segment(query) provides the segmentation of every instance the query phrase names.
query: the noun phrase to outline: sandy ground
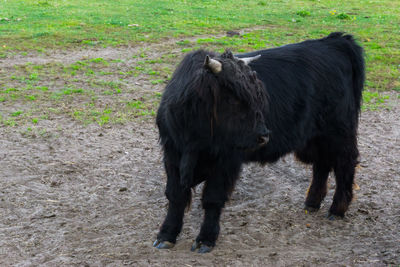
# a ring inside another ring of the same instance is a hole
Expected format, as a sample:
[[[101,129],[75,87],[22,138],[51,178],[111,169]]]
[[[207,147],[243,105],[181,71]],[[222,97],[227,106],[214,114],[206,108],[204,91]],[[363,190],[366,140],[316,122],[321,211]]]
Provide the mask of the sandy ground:
[[[168,251],[154,249],[152,245],[166,212],[167,201],[163,194],[166,180],[162,164],[157,130],[153,120],[140,120],[122,125],[100,126],[93,124],[85,126],[63,114],[38,122],[48,130],[42,135],[25,135],[19,127],[0,126],[0,265],[32,266],[41,265],[117,266],[122,265],[145,266],[232,266],[334,265],[383,266],[400,264],[400,102],[396,96],[391,96],[387,108],[363,113],[359,130],[360,166],[355,177],[360,190],[355,191],[356,197],[344,220],[330,221],[324,218],[331,203],[334,187],[334,179],[330,178],[330,190],[319,212],[307,215],[302,208],[311,173],[310,167],[297,162],[290,154],[275,164],[261,167],[253,163],[245,167],[230,202],[226,206],[221,219],[221,233],[216,247],[210,254],[202,255],[190,252],[190,247],[200,228],[202,213],[200,202],[201,185],[195,192],[192,207],[186,214],[184,227],[176,246]],[[2,63],[11,64],[9,60]]]

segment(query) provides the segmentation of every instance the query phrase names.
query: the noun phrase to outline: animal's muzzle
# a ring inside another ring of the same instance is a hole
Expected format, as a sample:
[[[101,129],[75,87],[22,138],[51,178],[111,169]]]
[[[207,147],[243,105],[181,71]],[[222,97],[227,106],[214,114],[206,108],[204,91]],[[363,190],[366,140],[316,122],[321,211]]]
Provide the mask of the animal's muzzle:
[[[258,144],[260,145],[264,145],[268,143],[269,141],[269,135],[261,135],[263,136],[259,136],[257,140]]]

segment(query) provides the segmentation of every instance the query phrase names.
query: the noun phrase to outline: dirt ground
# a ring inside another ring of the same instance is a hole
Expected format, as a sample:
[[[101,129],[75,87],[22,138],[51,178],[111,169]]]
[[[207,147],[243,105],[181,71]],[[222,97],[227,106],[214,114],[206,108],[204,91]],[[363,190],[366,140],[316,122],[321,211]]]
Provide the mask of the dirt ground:
[[[200,201],[201,186],[196,188],[191,209],[186,213],[184,227],[175,247],[170,250],[158,250],[151,247],[166,212],[167,201],[164,196],[165,178],[158,141],[158,133],[153,120],[146,119],[124,124],[99,126],[95,124],[85,125],[61,114],[39,123],[48,130],[43,135],[23,135],[20,128],[0,126],[0,265],[32,266],[36,265],[59,266],[63,265],[104,266],[132,265],[137,266],[240,266],[327,265],[373,266],[400,265],[400,99],[391,95],[385,109],[363,112],[359,129],[360,166],[355,178],[359,188],[355,192],[356,196],[344,220],[330,221],[324,218],[331,203],[334,187],[334,179],[330,178],[330,190],[319,212],[307,215],[302,208],[311,173],[310,167],[297,162],[290,155],[273,164],[262,167],[255,164],[246,165],[231,199],[227,204],[221,219],[221,233],[216,247],[210,254],[202,255],[190,252],[190,247],[199,230],[202,216]],[[13,60],[3,60],[3,66],[9,66]],[[42,56],[36,62],[48,62]]]

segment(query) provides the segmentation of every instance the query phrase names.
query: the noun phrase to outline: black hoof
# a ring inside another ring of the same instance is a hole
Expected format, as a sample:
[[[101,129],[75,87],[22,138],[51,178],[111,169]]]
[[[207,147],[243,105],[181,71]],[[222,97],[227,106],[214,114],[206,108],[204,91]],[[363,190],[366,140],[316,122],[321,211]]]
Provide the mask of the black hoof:
[[[171,242],[167,241],[159,241],[158,239],[153,243],[153,247],[156,247],[158,249],[168,249],[173,248],[175,244]]]
[[[306,204],[305,203],[304,208],[305,210],[309,212],[316,212],[318,211],[320,207],[316,207],[310,206]]]
[[[331,221],[335,221],[338,220],[343,219],[344,216],[339,215],[335,215],[331,213],[328,213],[327,215],[327,219]]]
[[[197,242],[195,241],[192,246],[191,249],[192,253],[193,252],[197,250],[197,252],[202,254],[204,253],[208,253],[212,251],[213,247],[205,245],[200,242]]]

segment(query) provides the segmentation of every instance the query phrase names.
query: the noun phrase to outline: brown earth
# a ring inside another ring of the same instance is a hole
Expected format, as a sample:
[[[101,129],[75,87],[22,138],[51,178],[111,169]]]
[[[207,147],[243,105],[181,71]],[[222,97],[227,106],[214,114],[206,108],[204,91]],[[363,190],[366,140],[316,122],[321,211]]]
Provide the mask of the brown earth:
[[[210,254],[202,255],[190,252],[190,247],[200,228],[202,213],[200,202],[201,187],[196,189],[191,210],[187,212],[182,234],[172,250],[157,250],[151,246],[166,212],[167,201],[164,196],[165,178],[158,141],[158,133],[153,120],[139,120],[123,124],[99,126],[95,124],[85,125],[61,114],[39,122],[47,131],[43,134],[22,134],[23,128],[0,126],[0,265],[32,266],[37,265],[58,266],[62,265],[111,266],[125,265],[144,266],[178,266],[321,265],[380,266],[400,264],[400,102],[398,97],[391,95],[385,109],[363,112],[359,130],[360,165],[355,178],[359,188],[355,193],[356,197],[344,220],[329,221],[325,217],[332,199],[334,182],[331,176],[329,193],[319,212],[308,214],[302,209],[305,193],[310,181],[311,167],[297,163],[291,155],[274,164],[263,167],[254,164],[246,165],[231,200],[226,206],[221,219],[221,233],[216,247]],[[12,60],[5,60],[3,66],[10,66]]]

